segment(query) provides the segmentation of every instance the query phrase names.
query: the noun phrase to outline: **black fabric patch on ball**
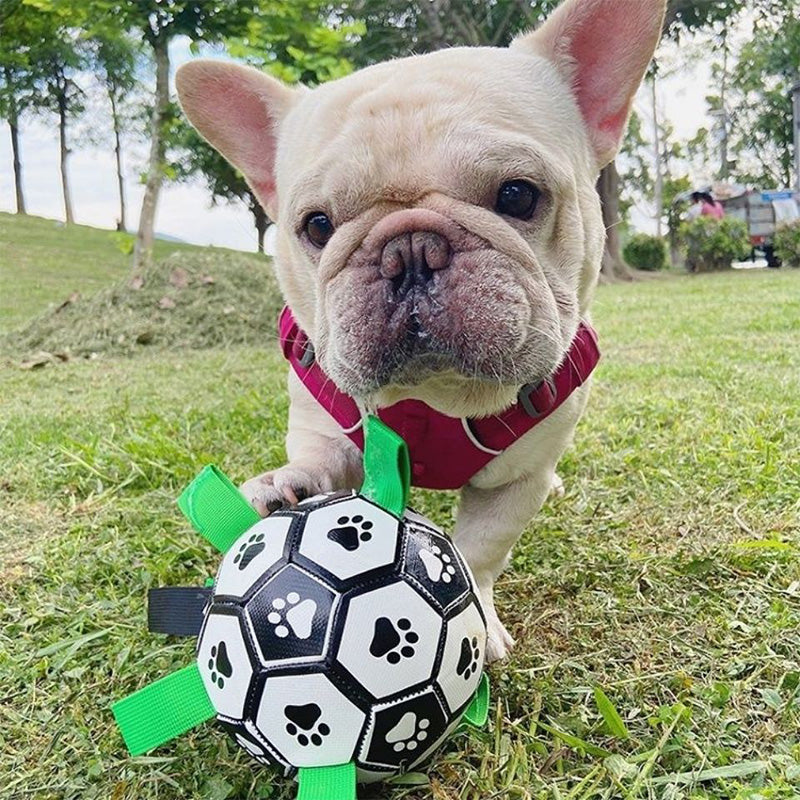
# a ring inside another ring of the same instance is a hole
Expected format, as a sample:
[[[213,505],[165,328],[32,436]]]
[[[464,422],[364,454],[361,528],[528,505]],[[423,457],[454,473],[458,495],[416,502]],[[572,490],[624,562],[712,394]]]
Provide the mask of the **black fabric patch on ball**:
[[[295,661],[299,658],[305,658],[324,655],[334,593],[295,566],[288,566],[268,581],[263,586],[245,606],[258,647],[265,662],[285,660]]]
[[[406,546],[403,572],[440,610],[446,610],[470,591],[470,586],[451,543],[445,538],[418,527],[406,526]]]
[[[388,766],[399,770],[414,762],[440,738],[447,728],[448,720],[436,695],[431,689],[417,696],[375,711],[372,736],[366,757],[361,760],[368,769],[370,764]]]

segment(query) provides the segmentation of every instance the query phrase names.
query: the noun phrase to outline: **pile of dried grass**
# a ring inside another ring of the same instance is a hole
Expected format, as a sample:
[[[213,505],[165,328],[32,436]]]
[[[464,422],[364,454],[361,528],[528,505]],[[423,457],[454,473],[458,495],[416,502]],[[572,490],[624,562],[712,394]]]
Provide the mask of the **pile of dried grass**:
[[[32,366],[49,361],[104,355],[132,355],[146,348],[206,348],[266,342],[276,338],[276,321],[282,302],[269,260],[254,255],[211,251],[177,252],[143,272],[85,299],[74,293],[60,305],[31,321],[27,326],[6,336],[2,348],[10,356]]]

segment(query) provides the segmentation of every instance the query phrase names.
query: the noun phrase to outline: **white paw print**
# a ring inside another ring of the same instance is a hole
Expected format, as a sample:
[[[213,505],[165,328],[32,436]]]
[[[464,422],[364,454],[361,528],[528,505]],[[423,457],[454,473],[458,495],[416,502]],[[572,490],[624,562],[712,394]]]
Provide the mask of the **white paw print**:
[[[272,604],[273,610],[267,617],[268,622],[275,626],[274,631],[275,636],[282,638],[288,637],[291,633],[299,639],[308,639],[312,632],[314,618],[317,608],[316,601],[309,599],[302,600],[298,592],[289,592],[284,599],[280,597],[273,599]]]
[[[418,719],[416,714],[408,711],[395,726],[387,733],[386,738],[387,743],[392,744],[394,752],[412,751],[416,750],[420,744],[428,738],[428,729],[430,725],[430,720],[425,718]]]
[[[430,580],[435,583],[441,581],[445,583],[450,583],[455,575],[456,570],[452,563],[452,559],[450,555],[443,553],[439,546],[432,544],[429,549],[420,549],[419,556],[424,566]]]

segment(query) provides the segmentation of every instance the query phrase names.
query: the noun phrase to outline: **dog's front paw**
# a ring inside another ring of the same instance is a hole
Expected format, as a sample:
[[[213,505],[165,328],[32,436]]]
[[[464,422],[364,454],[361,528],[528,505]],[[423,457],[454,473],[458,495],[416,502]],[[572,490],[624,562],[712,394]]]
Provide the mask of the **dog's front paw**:
[[[565,487],[562,478],[557,473],[553,473],[551,484],[549,491],[549,496],[552,498],[561,498],[565,496]]]
[[[289,505],[294,505],[306,498],[324,491],[332,490],[330,478],[319,470],[291,464],[248,480],[239,488],[245,497],[262,517]]]
[[[515,642],[499,618],[495,609],[493,597],[493,590],[484,590],[480,592],[486,618],[487,629],[486,662],[491,663],[504,659],[514,646]]]
[[[498,615],[494,614],[487,617],[487,634],[486,659],[487,663],[492,663],[503,659],[509,654],[515,643],[513,639],[497,616]]]

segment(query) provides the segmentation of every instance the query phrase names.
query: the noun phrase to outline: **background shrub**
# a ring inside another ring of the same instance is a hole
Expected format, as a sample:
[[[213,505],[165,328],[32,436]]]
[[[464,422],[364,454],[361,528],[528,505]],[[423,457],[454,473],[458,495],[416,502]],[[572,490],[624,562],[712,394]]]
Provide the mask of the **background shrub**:
[[[666,267],[668,258],[666,242],[663,238],[643,233],[635,233],[625,245],[623,251],[624,258],[629,265],[639,270],[652,271],[662,270]]]
[[[703,272],[730,268],[732,261],[748,257],[751,248],[746,223],[742,220],[731,217],[725,217],[721,220],[708,217],[699,217],[683,224],[681,230],[682,238],[686,252],[686,266],[690,272]]]
[[[795,267],[800,267],[800,219],[795,221],[784,223],[777,228],[774,238],[774,252],[784,265]]]

